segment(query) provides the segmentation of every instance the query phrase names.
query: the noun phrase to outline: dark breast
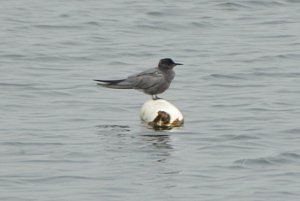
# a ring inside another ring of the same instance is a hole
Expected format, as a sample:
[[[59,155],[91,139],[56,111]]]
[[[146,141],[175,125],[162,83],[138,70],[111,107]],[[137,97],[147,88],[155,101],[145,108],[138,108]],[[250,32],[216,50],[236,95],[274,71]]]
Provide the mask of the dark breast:
[[[146,89],[142,90],[144,91],[144,93],[152,95],[159,94],[160,94],[167,90],[169,87],[171,83],[175,76],[175,72],[172,70],[168,71],[170,72],[164,72],[164,79],[161,80],[161,81],[154,84],[150,87]]]

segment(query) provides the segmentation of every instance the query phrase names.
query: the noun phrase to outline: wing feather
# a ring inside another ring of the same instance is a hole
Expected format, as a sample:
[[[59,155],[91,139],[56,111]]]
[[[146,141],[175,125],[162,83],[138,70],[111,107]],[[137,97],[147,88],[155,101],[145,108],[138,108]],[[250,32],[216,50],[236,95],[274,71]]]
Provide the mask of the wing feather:
[[[132,86],[137,89],[147,89],[164,81],[164,76],[161,72],[156,69],[150,69],[141,73],[130,76],[129,76],[127,80],[131,83],[132,83]]]

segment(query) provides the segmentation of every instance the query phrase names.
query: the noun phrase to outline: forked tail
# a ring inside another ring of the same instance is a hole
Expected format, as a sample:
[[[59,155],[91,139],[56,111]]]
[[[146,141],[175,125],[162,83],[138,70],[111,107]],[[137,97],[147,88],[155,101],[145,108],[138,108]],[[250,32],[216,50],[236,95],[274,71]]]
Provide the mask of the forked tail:
[[[99,83],[96,83],[101,86],[109,88],[122,89],[132,89],[132,87],[129,82],[125,80],[127,79],[123,79],[119,80],[93,80]]]

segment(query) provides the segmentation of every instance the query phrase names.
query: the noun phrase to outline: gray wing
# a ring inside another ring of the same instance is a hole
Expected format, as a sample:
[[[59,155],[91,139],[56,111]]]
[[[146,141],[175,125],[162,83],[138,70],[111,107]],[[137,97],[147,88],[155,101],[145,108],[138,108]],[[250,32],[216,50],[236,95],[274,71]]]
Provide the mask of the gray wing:
[[[164,75],[156,68],[152,68],[152,69],[147,70],[140,73],[129,76],[126,80],[127,81],[131,83],[131,86],[136,89],[147,89],[165,81]]]

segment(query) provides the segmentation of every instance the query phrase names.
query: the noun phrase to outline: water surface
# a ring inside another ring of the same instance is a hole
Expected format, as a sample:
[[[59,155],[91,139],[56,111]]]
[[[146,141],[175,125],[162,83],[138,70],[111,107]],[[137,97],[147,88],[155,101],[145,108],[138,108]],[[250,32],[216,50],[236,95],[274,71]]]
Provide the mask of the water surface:
[[[295,0],[184,1],[112,1],[80,0],[64,1],[13,0],[1,2],[0,13],[0,97],[0,199],[12,201],[53,200],[173,200],[299,200],[300,178],[299,120],[300,116],[300,51],[300,2]],[[150,129],[139,120],[139,111],[143,103],[151,97],[136,91],[126,90],[114,90],[97,87],[91,79],[102,78],[118,79],[154,66],[166,56],[186,65],[176,68],[177,75],[169,90],[161,96],[179,107],[185,118],[185,127],[171,131],[157,132]]]

